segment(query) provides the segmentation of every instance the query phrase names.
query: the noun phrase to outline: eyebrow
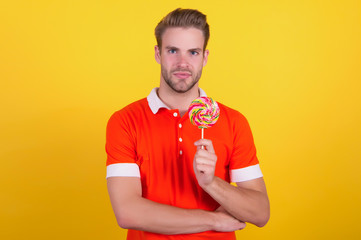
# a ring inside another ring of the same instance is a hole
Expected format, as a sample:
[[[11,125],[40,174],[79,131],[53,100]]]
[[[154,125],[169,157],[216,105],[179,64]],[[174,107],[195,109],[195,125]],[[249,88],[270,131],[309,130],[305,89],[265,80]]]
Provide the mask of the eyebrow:
[[[200,48],[192,48],[194,49],[189,49],[189,51],[197,51],[201,52],[203,50]]]
[[[167,46],[164,48],[169,49],[179,50],[179,48],[172,46]]]
[[[193,49],[188,49],[188,51],[199,51],[199,52],[203,51],[202,48],[191,48]],[[179,50],[179,48],[172,46],[166,46],[165,49],[170,49]]]

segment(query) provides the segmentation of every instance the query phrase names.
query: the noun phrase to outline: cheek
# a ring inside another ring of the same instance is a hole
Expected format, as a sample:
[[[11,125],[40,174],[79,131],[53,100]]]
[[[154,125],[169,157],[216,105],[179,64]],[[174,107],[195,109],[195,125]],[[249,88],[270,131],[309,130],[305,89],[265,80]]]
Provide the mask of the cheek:
[[[202,68],[203,66],[203,60],[196,59],[195,61],[194,59],[192,66],[196,69]]]
[[[174,60],[174,56],[173,58],[171,57],[164,57],[162,60],[163,64],[166,66],[172,66],[174,65],[176,61]]]

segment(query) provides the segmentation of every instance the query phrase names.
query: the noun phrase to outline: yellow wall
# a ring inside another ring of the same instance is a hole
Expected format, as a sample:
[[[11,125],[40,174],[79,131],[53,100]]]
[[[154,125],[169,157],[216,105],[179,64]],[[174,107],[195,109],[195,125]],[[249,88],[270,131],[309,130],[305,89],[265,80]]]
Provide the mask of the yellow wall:
[[[159,85],[159,67],[153,58],[154,28],[162,16],[177,7],[197,8],[207,14],[211,26],[210,57],[201,80],[201,86],[213,98],[239,110],[247,117],[251,125],[270,196],[272,216],[268,225],[261,229],[251,226],[237,233],[240,239],[360,239],[361,189],[360,167],[361,107],[361,4],[360,0],[328,1],[309,0],[301,1],[230,1],[112,1],[108,0],[90,1],[18,1],[0,2],[0,157],[1,161],[0,174],[0,239],[124,239],[126,231],[118,228],[112,212],[106,189],[104,140],[106,123],[110,114],[135,100],[146,96],[154,86]]]

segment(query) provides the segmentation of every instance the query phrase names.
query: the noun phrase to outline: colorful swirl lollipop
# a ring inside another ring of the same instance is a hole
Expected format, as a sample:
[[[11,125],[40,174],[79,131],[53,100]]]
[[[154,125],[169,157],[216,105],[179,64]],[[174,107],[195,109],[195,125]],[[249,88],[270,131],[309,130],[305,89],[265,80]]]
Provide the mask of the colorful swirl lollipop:
[[[190,120],[193,125],[197,126],[202,129],[202,139],[203,137],[203,129],[206,128],[213,126],[217,121],[219,117],[220,112],[219,108],[217,104],[212,98],[208,97],[199,97],[192,101],[191,105],[189,107],[188,112]]]

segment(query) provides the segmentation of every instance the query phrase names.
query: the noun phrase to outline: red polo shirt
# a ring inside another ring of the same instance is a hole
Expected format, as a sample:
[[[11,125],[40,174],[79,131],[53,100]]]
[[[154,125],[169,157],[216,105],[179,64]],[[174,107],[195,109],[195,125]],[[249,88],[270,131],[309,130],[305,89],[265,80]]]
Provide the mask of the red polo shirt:
[[[201,130],[191,124],[188,115],[180,116],[178,109],[169,109],[158,97],[154,88],[149,96],[131,104],[113,114],[109,120],[107,128],[106,144],[107,160],[107,177],[124,176],[140,177],[143,197],[161,203],[187,209],[202,209],[212,211],[219,207],[218,203],[211,198],[198,184],[193,169],[193,160],[196,149],[193,143],[201,138]],[[205,129],[204,138],[212,140],[217,158],[215,175],[229,182],[240,182],[262,177],[250,128],[246,118],[238,112],[219,103],[220,111],[220,116],[217,122],[213,127]],[[133,230],[128,230],[128,239],[235,239],[235,233],[206,232],[195,234],[169,236]],[[200,89],[201,96],[206,94]]]

